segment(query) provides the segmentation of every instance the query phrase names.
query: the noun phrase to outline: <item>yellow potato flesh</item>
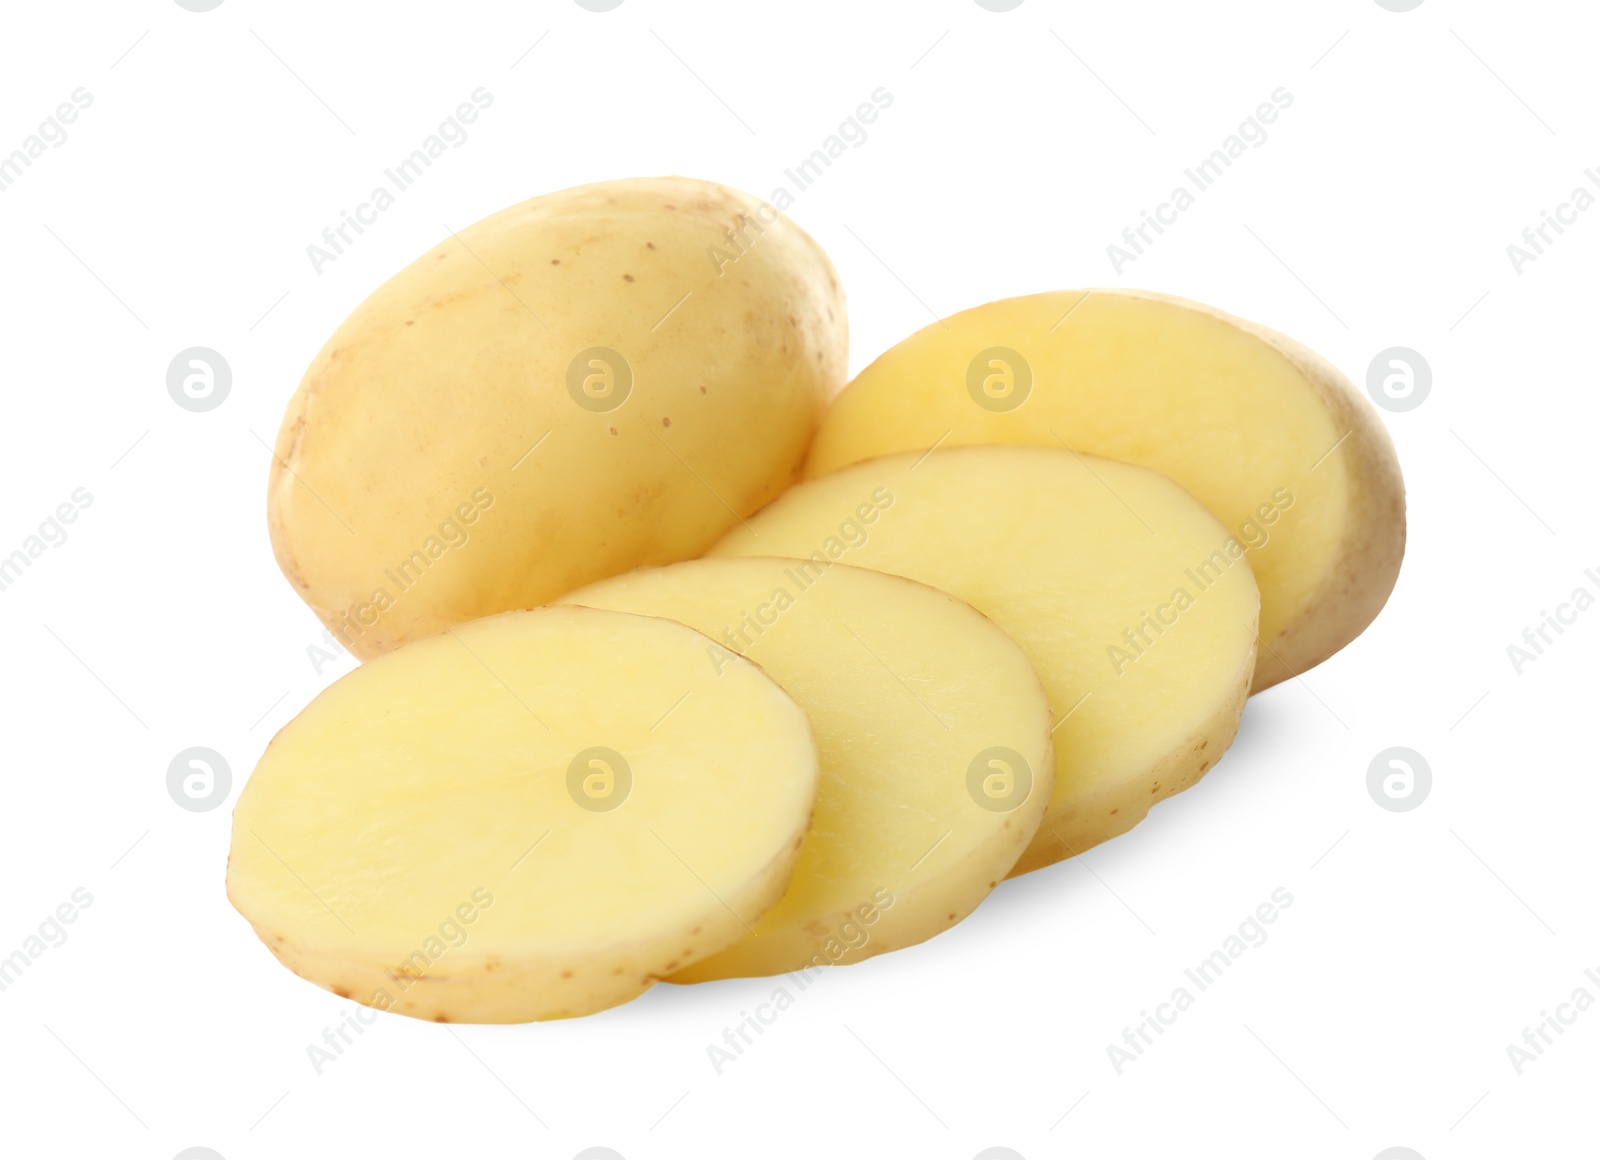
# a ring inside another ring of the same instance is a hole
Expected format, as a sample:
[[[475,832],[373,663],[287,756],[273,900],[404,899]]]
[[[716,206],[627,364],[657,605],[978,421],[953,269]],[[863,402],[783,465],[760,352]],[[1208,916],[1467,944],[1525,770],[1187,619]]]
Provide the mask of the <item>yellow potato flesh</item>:
[[[713,557],[781,554],[835,560],[909,577],[948,591],[986,614],[1021,646],[1040,675],[1055,714],[1056,780],[1046,819],[1016,868],[1018,873],[1068,857],[1129,828],[1157,801],[1192,784],[1232,741],[1253,670],[1259,597],[1242,549],[1214,517],[1174,483],[1145,469],[1059,450],[1007,447],[969,447],[869,461],[800,485],[716,545]]]
[[[499,1023],[573,1016],[623,1003],[669,973],[733,942],[783,893],[816,795],[817,756],[804,713],[758,667],[736,658],[714,673],[701,635],[670,621],[565,606],[487,618],[413,644],[339,679],[275,737],[239,798],[228,872],[228,896],[280,959],[313,982],[370,1005],[429,1019]]]
[[[887,453],[976,444],[1061,446],[1155,469],[1196,495],[1247,547],[1261,594],[1261,648],[1254,688],[1260,689],[1317,664],[1359,634],[1381,608],[1396,578],[1404,541],[1403,488],[1392,445],[1372,408],[1334,367],[1285,337],[1201,305],[1140,293],[1095,290],[1040,294],[999,301],[959,313],[904,340],[864,369],[837,400],[813,446],[806,473],[814,476]]]
[[[269,526],[278,563],[297,591],[354,654],[364,659],[465,620],[545,602],[582,584],[638,566],[691,558],[795,480],[824,405],[844,381],[847,337],[842,291],[826,255],[800,228],[748,195],[709,182],[664,178],[601,183],[534,198],[458,231],[378,288],[327,341],[290,403],[276,445],[269,491]]]
[[[719,668],[737,652],[758,663],[808,714],[818,745],[821,773],[815,815],[786,895],[734,945],[672,975],[674,982],[777,973],[860,960],[931,938],[966,916],[1010,870],[1039,826],[1053,784],[1049,702],[1027,658],[1007,636],[974,609],[942,592],[899,577],[842,565],[793,560],[713,559],[630,573],[583,589],[566,598],[578,604],[679,620],[720,643],[709,646],[708,664]],[[975,791],[971,774],[975,761],[982,767]]]

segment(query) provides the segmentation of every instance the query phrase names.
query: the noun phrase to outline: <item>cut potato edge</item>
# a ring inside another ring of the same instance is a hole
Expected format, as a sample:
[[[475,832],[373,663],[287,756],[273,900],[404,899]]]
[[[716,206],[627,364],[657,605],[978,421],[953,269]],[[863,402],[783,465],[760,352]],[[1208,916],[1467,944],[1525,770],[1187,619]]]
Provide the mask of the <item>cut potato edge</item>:
[[[1192,737],[1149,770],[1146,778],[1152,786],[1148,792],[1138,783],[1109,787],[1109,791],[1073,800],[1054,817],[1047,815],[1036,834],[1007,877],[1015,877],[1073,857],[1129,831],[1146,818],[1154,806],[1196,785],[1220,760],[1236,738],[1255,666],[1253,652],[1232,683],[1236,691]],[[1072,826],[1087,836],[1070,846],[1060,838],[1057,829]]]
[[[756,924],[750,935],[671,978],[675,982],[764,975],[862,959],[925,941],[966,916],[1010,869],[1034,833],[1049,803],[1055,772],[1048,698],[1026,654],[989,617],[948,592],[900,575],[836,562],[820,573],[748,643],[748,656],[794,697],[811,719],[823,762],[815,822],[831,840],[805,849],[786,900]],[[751,555],[707,559],[628,573],[570,593],[564,601],[676,617],[712,636],[718,625],[737,623],[812,563],[794,558]],[[1029,797],[1005,812],[978,812],[966,777],[970,757],[1002,741],[1029,765]],[[943,675],[959,707],[956,717],[926,684],[922,693],[940,707],[936,726],[928,708],[885,677],[886,662],[868,647],[856,630],[889,645],[926,680]],[[944,763],[955,779],[943,797],[924,784],[880,800],[885,778],[917,775],[901,764],[914,753]],[[860,706],[886,694],[871,744],[852,736]],[[852,814],[824,805],[868,785],[875,787]],[[926,809],[938,810],[940,819],[919,841],[906,827]],[[877,851],[916,842],[902,865]],[[953,735],[972,748],[955,762],[946,751]],[[989,677],[972,689],[969,665],[988,666]],[[823,669],[838,679],[818,680]]]
[[[1073,306],[1093,296],[1158,303],[1214,320],[1257,342],[1284,360],[1335,431],[1326,449],[1310,451],[1338,461],[1347,481],[1334,546],[1287,610],[1280,629],[1262,640],[1252,691],[1259,691],[1321,663],[1357,638],[1382,609],[1397,579],[1405,542],[1404,487],[1394,446],[1377,412],[1352,382],[1326,359],[1279,332],[1203,303],[1162,292],[1119,288],[1094,288],[1012,296],[963,309],[949,316],[951,320],[986,312],[1026,311],[1035,300],[1058,297]],[[831,435],[827,417],[806,466],[809,479],[876,456],[850,459],[849,445],[862,439]],[[875,398],[866,405],[868,414],[887,405],[876,402],[891,390],[884,379],[869,380],[873,368],[889,359],[914,363],[919,359],[914,343],[933,327],[925,327],[885,350],[845,388],[846,400],[857,381],[874,381]],[[1051,445],[1047,437],[1009,441],[1003,438],[989,441],[992,445]],[[1108,449],[1090,446],[1077,449],[1121,462],[1135,462]],[[1305,474],[1322,466],[1308,458]],[[950,445],[982,445],[964,441],[960,434]],[[884,454],[910,450],[894,444]]]
[[[1227,529],[1188,493],[1154,469],[1031,445],[964,445],[928,456],[906,451],[867,459],[804,483],[718,543],[713,556],[741,556],[781,549],[823,541],[825,514],[850,509],[841,498],[871,492],[875,483],[898,504],[912,496],[924,532],[930,520],[959,539],[964,528],[982,541],[994,534],[992,520],[949,513],[933,517],[941,488],[955,487],[965,503],[986,504],[991,498],[977,484],[989,478],[1008,495],[1029,484],[1052,489],[1049,510],[1058,510],[1077,494],[1095,515],[1081,531],[1064,529],[1060,541],[1034,536],[1026,559],[1064,561],[1060,578],[1046,571],[1014,593],[981,591],[997,578],[980,567],[961,582],[953,578],[964,570],[945,552],[926,553],[915,523],[902,529],[898,545],[884,539],[895,509],[887,507],[872,542],[853,549],[857,566],[874,567],[930,583],[946,583],[1004,628],[1009,626],[1042,677],[1060,729],[1085,701],[1083,682],[1109,681],[1102,692],[1119,694],[1117,702],[1097,700],[1073,728],[1094,730],[1069,746],[1056,739],[1057,771],[1053,807],[1018,866],[1029,870],[1084,850],[1133,826],[1155,801],[1190,785],[1216,761],[1235,735],[1256,652],[1260,601],[1247,556],[1237,557],[1226,582],[1231,596],[1200,597],[1202,622],[1189,622],[1228,650],[1227,672],[1207,672],[1199,685],[1173,684],[1171,675],[1139,690],[1086,674],[1103,662],[1104,643],[1079,642],[1057,655],[1052,632],[1039,637],[1033,623],[1016,619],[1039,611],[1035,598],[1076,576],[1083,562],[1112,551],[1119,561],[1129,548],[1151,553],[1151,566],[1162,570],[1139,582],[1147,590],[1178,579],[1190,549],[1204,554],[1228,537]],[[1128,509],[1119,491],[1163,503],[1179,544],[1155,549],[1137,524],[1121,530]],[[1162,742],[1124,743],[1130,724],[1115,721],[1134,706],[1151,713]],[[1133,596],[1117,591],[1118,625],[1135,623]],[[1171,697],[1181,697],[1187,733],[1172,728]],[[1211,655],[1188,644],[1178,665],[1189,668]],[[1085,812],[1076,802],[1103,802],[1104,819]],[[1074,750],[1096,754],[1087,768],[1072,756]],[[1203,695],[1191,700],[1183,690],[1203,688]],[[1002,589],[1012,584],[1012,573],[1004,572]]]

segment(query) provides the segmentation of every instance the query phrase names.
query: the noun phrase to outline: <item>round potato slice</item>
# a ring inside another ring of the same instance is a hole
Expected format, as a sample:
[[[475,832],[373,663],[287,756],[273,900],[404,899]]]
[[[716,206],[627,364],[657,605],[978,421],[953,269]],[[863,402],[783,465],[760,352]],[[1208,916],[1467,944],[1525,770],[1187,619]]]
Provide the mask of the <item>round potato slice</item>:
[[[1256,692],[1319,664],[1358,636],[1383,606],[1397,578],[1405,542],[1404,486],[1394,448],[1374,408],[1337,368],[1282,334],[1198,303],[1134,290],[1074,290],[1001,300],[958,313],[905,339],[865,368],[837,399],[813,445],[806,473],[817,476],[866,459],[939,445],[1012,444],[1070,448],[1156,469],[1195,495],[1247,547],[1261,594],[1260,651],[1252,687]]]
[[[967,601],[1006,631],[1033,661],[1055,712],[1056,781],[1044,822],[1012,872],[1017,874],[1069,857],[1136,825],[1154,803],[1193,784],[1232,741],[1253,672],[1259,597],[1242,547],[1198,502],[1175,484],[1147,469],[1040,448],[974,447],[876,459],[800,485],[716,545],[715,557],[783,553],[823,565],[836,560],[922,580]]]
[[[964,918],[1011,869],[1039,826],[1054,783],[1049,704],[1027,657],[1000,629],[964,602],[916,582],[863,569],[790,559],[716,559],[642,570],[590,586],[565,598],[575,603],[680,620],[711,637],[706,664],[719,671],[740,653],[760,664],[807,712],[819,748],[821,776],[814,818],[786,895],[733,945],[673,974],[673,983],[778,973],[860,960],[929,939]]]
[[[793,869],[815,798],[818,759],[805,714],[759,667],[731,655],[717,672],[707,661],[705,637],[672,621],[566,606],[502,614],[417,642],[348,674],[326,690],[274,738],[239,798],[227,877],[229,898],[288,967],[323,987],[371,1006],[437,1021],[514,1022],[582,1015],[626,1002],[665,976],[735,941],[780,897]]]

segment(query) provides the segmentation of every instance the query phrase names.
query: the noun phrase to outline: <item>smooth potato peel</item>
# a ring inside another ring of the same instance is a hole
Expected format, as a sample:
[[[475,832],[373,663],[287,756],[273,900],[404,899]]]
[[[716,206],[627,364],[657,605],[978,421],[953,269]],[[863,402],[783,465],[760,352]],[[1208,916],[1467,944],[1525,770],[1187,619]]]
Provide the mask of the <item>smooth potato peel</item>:
[[[268,525],[278,565],[298,593],[351,653],[365,660],[456,623],[549,601],[585,583],[635,567],[691,558],[796,480],[822,410],[846,379],[847,325],[839,280],[825,254],[803,230],[747,193],[683,177],[608,182],[556,192],[513,206],[451,235],[374,291],[327,340],[291,399],[275,446],[268,488]],[[739,228],[751,240],[736,266],[723,269],[711,255]]]

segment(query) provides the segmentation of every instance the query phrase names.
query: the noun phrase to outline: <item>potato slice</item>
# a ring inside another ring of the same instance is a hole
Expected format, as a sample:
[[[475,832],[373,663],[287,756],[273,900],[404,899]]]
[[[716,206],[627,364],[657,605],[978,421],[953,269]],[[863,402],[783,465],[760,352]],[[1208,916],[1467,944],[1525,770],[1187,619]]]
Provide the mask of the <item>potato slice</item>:
[[[828,257],[806,233],[766,202],[716,183],[673,177],[603,182],[531,198],[451,234],[373,292],[327,340],[290,401],[277,439],[268,489],[268,526],[278,564],[298,594],[353,654],[364,659],[467,620],[545,603],[583,584],[639,566],[695,558],[734,524],[794,483],[824,408],[846,378],[847,328],[842,289]]]
[[[1242,547],[1195,499],[1169,480],[1143,468],[1041,448],[974,447],[876,459],[800,485],[717,544],[713,556],[777,554],[870,567],[924,581],[969,602],[1011,635],[1033,661],[1055,711],[1056,780],[1045,820],[1012,873],[1020,873],[1069,857],[1134,826],[1154,803],[1193,784],[1232,741],[1253,672],[1259,599]]]
[[[816,810],[788,891],[737,943],[671,975],[673,983],[775,973],[860,960],[929,939],[968,915],[1010,869],[1038,828],[1053,786],[1049,705],[1036,673],[1019,647],[976,610],[947,594],[903,578],[863,569],[793,560],[717,559],[642,570],[590,586],[565,598],[579,604],[678,619],[721,643],[708,647],[708,664],[720,670],[737,652],[756,662],[806,710],[818,744],[821,773]]]
[[[734,942],[781,896],[795,863],[815,797],[818,758],[804,713],[756,665],[730,656],[718,674],[706,660],[707,639],[671,621],[565,606],[504,614],[425,639],[350,673],[322,693],[273,739],[236,805],[228,877],[228,896],[274,954],[304,978],[368,1005],[437,1021],[512,1022],[582,1015],[626,1002],[668,974]]]
[[[1405,539],[1404,488],[1394,448],[1375,410],[1336,368],[1302,345],[1263,327],[1199,304],[1140,291],[1096,290],[1038,294],[990,303],[952,316],[903,340],[862,371],[838,399],[813,445],[806,472],[814,476],[888,453],[975,444],[1062,446],[1159,470],[1200,499],[1246,547],[1261,593],[1261,645],[1253,692],[1316,666],[1359,635],[1384,605],[1398,575]]]

